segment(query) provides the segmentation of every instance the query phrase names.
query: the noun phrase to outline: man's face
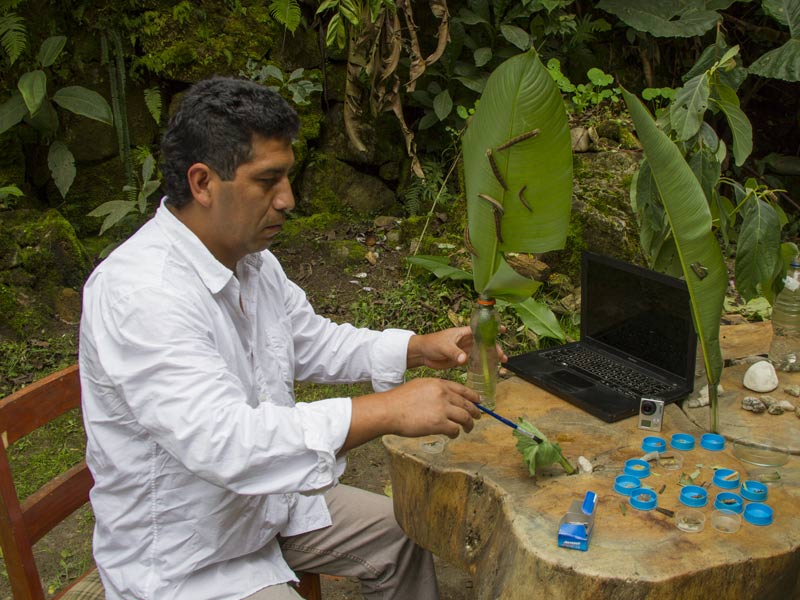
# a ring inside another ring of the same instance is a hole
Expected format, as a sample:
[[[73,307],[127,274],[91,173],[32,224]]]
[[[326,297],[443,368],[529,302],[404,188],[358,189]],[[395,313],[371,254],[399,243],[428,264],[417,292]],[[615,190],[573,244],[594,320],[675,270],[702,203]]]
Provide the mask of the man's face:
[[[254,135],[252,143],[252,159],[240,165],[232,181],[222,181],[215,172],[208,188],[214,198],[211,217],[217,258],[230,267],[247,254],[261,251],[268,248],[286,220],[286,213],[294,207],[294,200],[288,176],[290,170],[294,163],[294,154],[290,143],[277,139],[268,139]]]

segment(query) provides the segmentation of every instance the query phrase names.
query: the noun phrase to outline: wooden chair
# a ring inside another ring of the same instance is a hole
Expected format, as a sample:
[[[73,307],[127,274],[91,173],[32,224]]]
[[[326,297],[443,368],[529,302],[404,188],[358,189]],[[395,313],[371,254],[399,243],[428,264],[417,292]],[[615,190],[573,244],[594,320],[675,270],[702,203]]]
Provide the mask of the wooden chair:
[[[93,479],[84,461],[57,476],[20,503],[9,465],[6,449],[25,436],[70,410],[80,406],[80,384],[77,364],[33,383],[0,401],[0,514],[0,546],[15,600],[45,600],[45,595],[32,550],[32,545],[81,506],[88,502]],[[92,567],[55,597],[62,600],[103,600],[105,596],[97,569]],[[299,573],[300,581],[298,592],[307,600],[321,600],[319,574]]]

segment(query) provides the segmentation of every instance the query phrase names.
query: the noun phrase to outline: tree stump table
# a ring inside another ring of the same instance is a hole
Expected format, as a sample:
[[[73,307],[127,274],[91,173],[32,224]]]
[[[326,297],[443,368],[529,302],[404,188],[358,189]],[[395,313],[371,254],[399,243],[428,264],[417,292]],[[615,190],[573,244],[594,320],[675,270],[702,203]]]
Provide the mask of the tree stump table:
[[[695,449],[678,453],[684,460],[682,469],[667,471],[655,465],[643,484],[657,491],[659,506],[676,512],[679,508],[680,474],[695,475],[695,485],[707,482],[709,503],[700,510],[708,517],[703,531],[689,534],[676,528],[675,519],[656,511],[640,511],[630,506],[627,498],[613,491],[614,480],[628,458],[642,457],[642,438],[656,434],[638,429],[635,417],[611,425],[514,376],[498,385],[497,412],[514,421],[523,415],[560,446],[572,463],[582,454],[594,464],[594,473],[567,476],[557,464],[530,478],[510,429],[486,415],[477,422],[474,430],[453,440],[438,436],[416,439],[386,436],[383,441],[389,453],[395,512],[399,522],[410,537],[445,560],[471,573],[477,598],[494,600],[569,599],[688,599],[697,598],[777,599],[800,598],[800,461],[796,455],[779,468],[781,480],[769,485],[767,503],[774,511],[774,524],[759,527],[743,521],[737,533],[718,532],[709,523],[716,494],[723,491],[711,483],[715,468],[730,468],[739,471],[744,482],[756,468],[734,458],[731,442],[721,451],[708,451],[698,445],[705,428],[693,423],[677,404],[667,406],[661,436],[668,441],[673,433],[688,433],[696,437]],[[557,525],[574,500],[582,500],[588,490],[598,494],[594,529],[587,553],[557,546]],[[798,418],[789,414],[773,418],[773,425],[794,425]]]

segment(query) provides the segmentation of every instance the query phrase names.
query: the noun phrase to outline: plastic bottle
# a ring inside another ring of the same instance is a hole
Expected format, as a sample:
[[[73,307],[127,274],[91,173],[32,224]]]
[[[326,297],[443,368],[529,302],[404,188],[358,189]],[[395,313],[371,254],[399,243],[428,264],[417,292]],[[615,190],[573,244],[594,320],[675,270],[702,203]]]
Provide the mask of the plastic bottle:
[[[778,371],[800,371],[800,256],[792,260],[784,282],[784,287],[776,297],[772,310],[772,327],[773,331],[772,340],[769,352],[769,359]]]
[[[473,336],[473,343],[468,362],[468,370],[467,385],[472,389],[480,394],[480,403],[490,409],[495,409],[496,390],[499,362],[496,346],[498,333],[500,329],[500,319],[495,306],[495,300],[481,296],[472,312],[470,324]]]

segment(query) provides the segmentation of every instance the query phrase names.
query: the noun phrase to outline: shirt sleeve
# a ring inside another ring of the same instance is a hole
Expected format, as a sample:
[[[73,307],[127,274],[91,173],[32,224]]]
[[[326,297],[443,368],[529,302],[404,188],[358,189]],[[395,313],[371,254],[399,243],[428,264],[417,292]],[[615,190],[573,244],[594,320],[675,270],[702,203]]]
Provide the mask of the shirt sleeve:
[[[96,426],[140,430],[139,435],[149,434],[158,445],[190,471],[209,482],[241,494],[316,493],[333,485],[341,469],[336,457],[349,429],[352,402],[346,398],[334,398],[292,407],[276,406],[265,402],[252,406],[248,401],[248,392],[226,363],[214,341],[219,332],[210,327],[212,307],[187,296],[170,295],[162,289],[144,288],[112,303],[101,293],[90,298],[91,324],[88,330],[92,351],[87,353],[99,366],[84,375],[98,381],[102,373],[104,392],[90,393],[90,401],[108,403],[102,408],[112,422]]]

